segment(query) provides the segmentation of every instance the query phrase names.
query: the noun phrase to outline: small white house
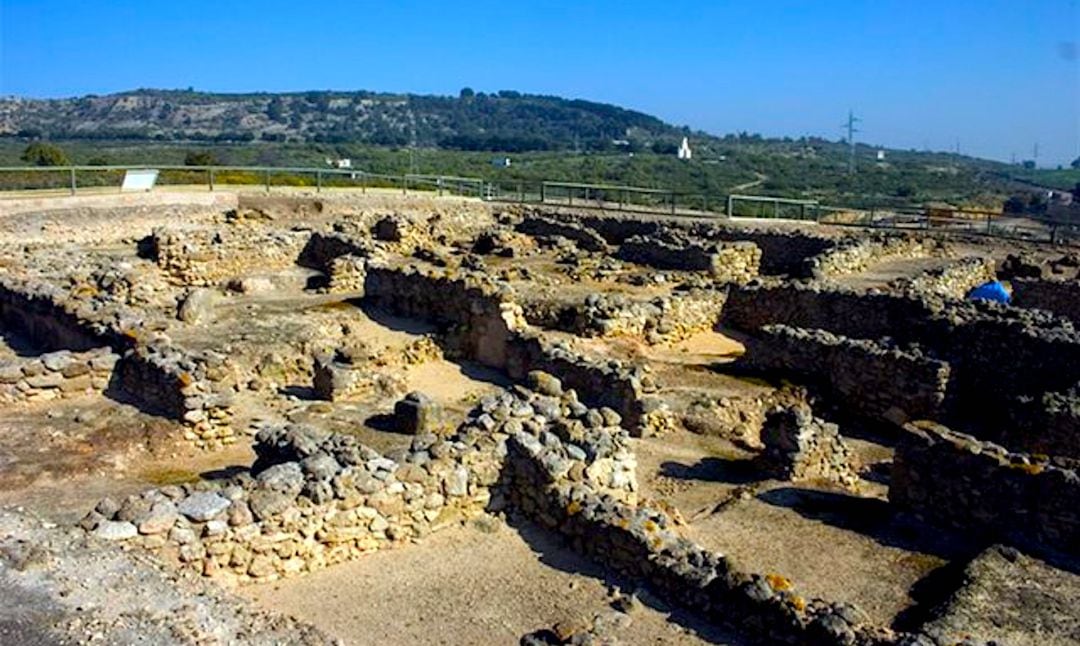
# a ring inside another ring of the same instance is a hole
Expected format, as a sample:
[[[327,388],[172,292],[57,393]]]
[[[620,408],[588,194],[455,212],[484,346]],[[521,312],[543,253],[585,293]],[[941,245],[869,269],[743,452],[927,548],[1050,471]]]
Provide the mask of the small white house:
[[[499,168],[507,168],[511,166],[511,159],[508,157],[496,157],[491,160],[492,166]]]
[[[876,157],[878,161],[884,161],[885,159],[885,150],[881,149],[879,149],[876,154]]]
[[[335,168],[342,169],[352,168],[351,159],[347,158],[336,159],[336,160],[327,158],[326,163],[327,165]]]
[[[684,137],[678,149],[677,154],[679,159],[686,160],[690,160],[692,157],[692,151],[689,145],[687,137]]]

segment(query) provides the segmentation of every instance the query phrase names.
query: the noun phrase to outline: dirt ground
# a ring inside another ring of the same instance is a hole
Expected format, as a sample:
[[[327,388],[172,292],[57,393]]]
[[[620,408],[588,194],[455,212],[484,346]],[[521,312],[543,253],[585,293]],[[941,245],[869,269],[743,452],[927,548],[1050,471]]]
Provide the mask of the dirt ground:
[[[527,525],[516,529],[486,517],[478,522],[443,530],[412,546],[372,554],[365,558],[302,577],[267,584],[241,587],[238,592],[266,608],[301,617],[348,644],[517,644],[523,634],[560,624],[587,625],[597,614],[610,614],[614,591],[621,582],[606,577],[595,565],[565,548],[537,528]],[[626,644],[740,644],[689,614],[673,611],[646,594],[641,607],[628,614],[629,625],[613,629],[608,635]],[[634,591],[623,585],[622,594]],[[432,635],[431,625],[440,626]]]

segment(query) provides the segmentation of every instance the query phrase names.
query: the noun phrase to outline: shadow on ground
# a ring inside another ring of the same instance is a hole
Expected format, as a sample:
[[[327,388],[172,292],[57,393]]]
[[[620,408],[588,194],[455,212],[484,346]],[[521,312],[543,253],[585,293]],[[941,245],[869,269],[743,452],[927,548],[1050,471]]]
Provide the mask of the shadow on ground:
[[[667,461],[661,464],[660,475],[679,480],[717,482],[732,484],[748,484],[765,479],[755,461],[751,459],[730,460],[714,457],[706,457],[693,464],[689,465],[673,461]]]
[[[909,551],[933,554],[948,559],[971,556],[990,544],[982,538],[928,525],[908,515],[900,513],[886,501],[878,498],[866,498],[844,493],[788,486],[772,489],[758,494],[757,499],[772,505],[788,508],[805,517],[843,529],[863,534],[880,544]]]
[[[638,583],[610,571],[571,549],[561,537],[530,522],[512,515],[507,521],[510,527],[515,530],[538,556],[543,564],[562,571],[590,577],[601,581],[610,589],[618,588],[626,594],[638,590],[639,601],[658,612],[668,615],[668,620],[692,632],[699,638],[710,643],[732,646],[748,646],[756,642],[709,622],[696,613],[667,604]]]

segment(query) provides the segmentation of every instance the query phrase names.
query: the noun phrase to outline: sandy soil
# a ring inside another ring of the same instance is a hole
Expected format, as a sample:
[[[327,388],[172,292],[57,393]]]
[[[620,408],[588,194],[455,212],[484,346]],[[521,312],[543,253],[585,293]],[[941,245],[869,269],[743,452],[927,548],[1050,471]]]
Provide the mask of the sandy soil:
[[[265,608],[301,617],[348,644],[517,644],[523,634],[559,623],[588,624],[596,614],[610,612],[612,586],[619,586],[589,562],[567,550],[538,529],[526,525],[520,531],[488,518],[482,523],[450,528],[402,549],[381,552],[313,574],[269,584],[239,588],[239,592]],[[694,617],[679,612],[668,620],[671,611],[643,594],[647,604],[630,614],[631,624],[610,634],[624,644],[738,644]]]
[[[779,574],[793,580],[796,590],[804,596],[853,602],[877,622],[888,626],[898,614],[914,603],[911,586],[951,559],[972,554],[975,548],[940,530],[896,520],[885,501],[779,483],[755,496],[738,502],[689,526],[688,536],[703,546],[727,555],[748,571]]]

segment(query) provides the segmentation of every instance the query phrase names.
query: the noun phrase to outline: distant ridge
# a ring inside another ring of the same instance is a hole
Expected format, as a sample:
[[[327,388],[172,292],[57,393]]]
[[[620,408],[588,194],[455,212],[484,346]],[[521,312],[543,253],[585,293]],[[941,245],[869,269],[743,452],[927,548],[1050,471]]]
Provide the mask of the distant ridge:
[[[109,95],[59,99],[0,98],[0,134],[59,139],[98,139],[244,141],[263,140],[435,147],[452,149],[518,151],[583,149],[592,150],[672,144],[689,132],[641,112],[590,101],[504,91],[492,94],[474,93],[466,88],[458,97],[387,93],[320,91],[285,93],[218,94],[181,90],[142,89]]]

